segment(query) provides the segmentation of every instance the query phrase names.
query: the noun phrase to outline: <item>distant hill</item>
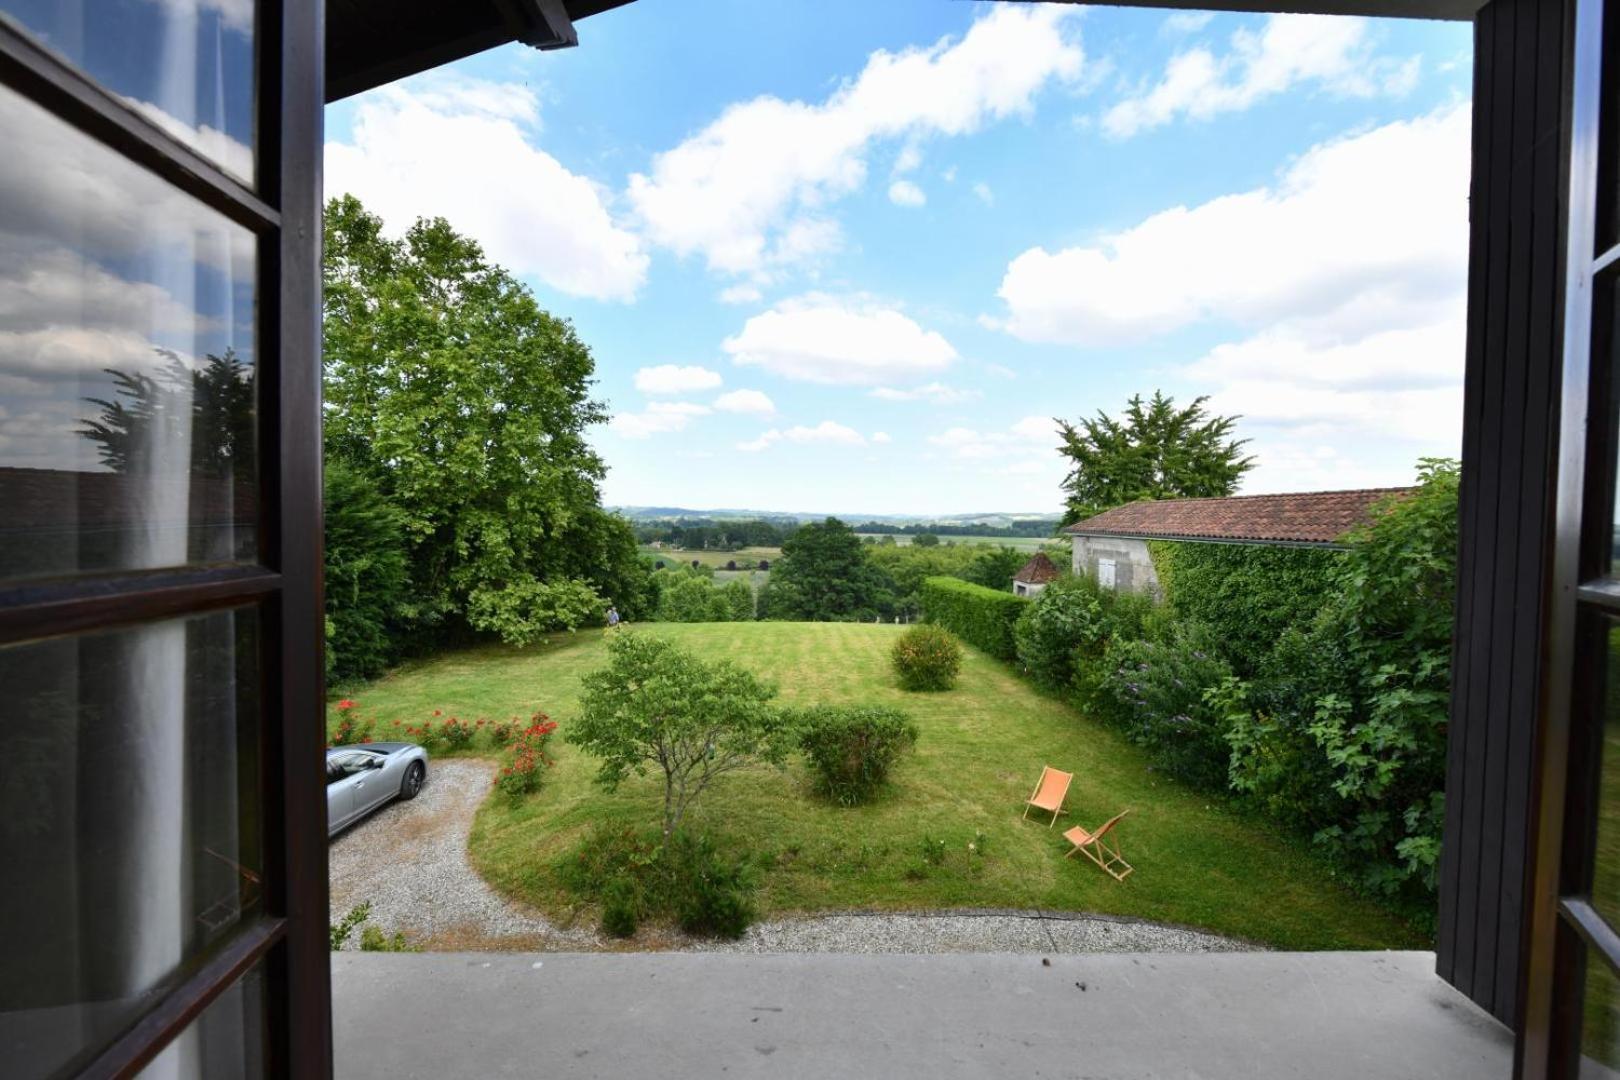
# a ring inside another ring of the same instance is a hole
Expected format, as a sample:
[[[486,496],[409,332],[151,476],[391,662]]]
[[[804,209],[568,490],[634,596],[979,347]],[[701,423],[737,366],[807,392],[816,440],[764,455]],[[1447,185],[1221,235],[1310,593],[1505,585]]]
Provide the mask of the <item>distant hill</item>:
[[[906,515],[845,512],[841,513],[780,512],[731,508],[706,509],[652,506],[617,506],[608,508],[634,521],[670,521],[681,519],[793,521],[803,523],[833,516],[850,523],[879,522],[898,526],[917,525],[985,526],[995,528],[1008,528],[1015,521],[1049,520],[1055,523],[1062,517],[1057,513],[976,512],[929,515]]]

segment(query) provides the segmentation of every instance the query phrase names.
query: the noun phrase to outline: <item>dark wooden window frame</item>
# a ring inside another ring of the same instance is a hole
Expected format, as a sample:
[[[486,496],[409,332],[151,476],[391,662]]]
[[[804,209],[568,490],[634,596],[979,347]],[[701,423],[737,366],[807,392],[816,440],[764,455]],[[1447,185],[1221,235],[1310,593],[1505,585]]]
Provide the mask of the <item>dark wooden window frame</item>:
[[[256,38],[257,185],[250,188],[130,109],[92,80],[0,17],[0,82],[68,124],[253,232],[258,243],[256,315],[260,508],[258,565],[205,566],[105,575],[0,587],[0,645],[243,606],[256,606],[266,630],[261,639],[261,797],[265,824],[265,915],[240,927],[230,941],[154,1005],[81,1072],[88,1077],[133,1076],[255,963],[266,966],[266,1076],[330,1077],[332,1050],[323,777],[316,766],[324,747],[320,394],[321,168],[324,91],[324,5],[316,0],[258,0]]]
[[[1603,26],[1620,18],[1620,0],[1576,0],[1572,50],[1563,359],[1553,556],[1543,657],[1546,673],[1536,738],[1535,830],[1531,888],[1532,909],[1525,942],[1525,993],[1514,1075],[1532,1080],[1578,1077],[1585,964],[1603,963],[1620,972],[1620,935],[1591,905],[1607,650],[1611,620],[1620,616],[1620,581],[1612,567],[1616,450],[1620,443],[1620,380],[1614,371],[1616,340],[1614,289],[1620,281],[1620,246],[1599,246],[1599,197],[1610,207],[1620,184],[1616,161],[1604,159],[1600,128],[1620,121],[1620,102],[1603,103],[1603,88],[1620,78],[1620,26]]]

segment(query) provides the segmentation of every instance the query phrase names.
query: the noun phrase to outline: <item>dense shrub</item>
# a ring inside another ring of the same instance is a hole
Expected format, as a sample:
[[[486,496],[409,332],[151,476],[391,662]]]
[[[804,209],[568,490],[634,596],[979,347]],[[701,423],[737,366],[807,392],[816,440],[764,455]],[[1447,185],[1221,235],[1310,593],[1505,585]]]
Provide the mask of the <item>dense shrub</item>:
[[[904,713],[896,709],[874,706],[824,707],[803,710],[793,718],[800,733],[799,744],[817,778],[818,788],[840,805],[854,805],[867,801],[886,783],[889,771],[900,755],[915,745],[919,734],[916,724]]]
[[[1287,630],[1308,628],[1335,593],[1335,568],[1343,559],[1342,551],[1250,545],[1166,543],[1154,561],[1160,573],[1167,573],[1174,587],[1166,589],[1169,602],[1178,616],[1202,622],[1214,629],[1226,655],[1240,675],[1250,676]]]
[[[958,641],[947,629],[931,624],[920,624],[905,631],[896,641],[891,650],[891,661],[903,689],[910,691],[945,691],[954,686],[962,661],[962,650]]]
[[[379,673],[399,657],[397,632],[409,611],[410,583],[403,514],[392,506],[371,479],[341,461],[329,461],[325,471],[325,603],[329,629],[327,667],[332,678],[368,678]]]
[[[721,589],[717,590],[708,578],[688,575],[670,579],[662,583],[655,617],[658,621],[688,623],[730,621],[732,609]]]
[[[522,646],[543,642],[548,634],[575,630],[582,626],[599,620],[606,609],[607,603],[588,582],[577,580],[544,581],[525,576],[494,587],[474,589],[467,598],[466,620],[475,629],[496,633],[508,644]]]
[[[1178,622],[1166,641],[1119,641],[1109,648],[1098,700],[1105,719],[1122,728],[1131,740],[1146,749],[1156,768],[1201,788],[1218,791],[1227,787],[1229,751],[1226,714],[1206,701],[1206,692],[1220,685],[1232,672],[1219,653],[1214,632],[1200,623]]]
[[[1048,690],[1078,689],[1093,680],[1109,642],[1142,639],[1152,618],[1153,603],[1149,596],[1100,588],[1091,576],[1077,575],[1052,582],[1028,604],[1015,626],[1014,637],[1018,665],[1034,682]]]
[[[683,830],[664,837],[655,831],[639,831],[618,826],[600,825],[558,863],[561,883],[579,900],[602,904],[602,932],[619,937],[631,936],[642,918],[669,918],[690,935],[733,939],[740,936],[757,914],[752,896],[755,884],[747,855],[739,855],[736,843],[719,844],[706,835],[695,835]]]
[[[946,628],[960,638],[999,659],[1009,660],[1015,658],[1014,627],[1029,602],[1010,593],[995,590],[950,577],[934,577],[924,580],[921,591],[923,615],[926,620]]]
[[[1458,469],[1455,461],[1424,461],[1416,494],[1380,506],[1372,523],[1357,532],[1334,570],[1335,595],[1308,629],[1285,635],[1254,680],[1223,685],[1214,703],[1227,712],[1232,732],[1232,785],[1278,816],[1314,829],[1314,838],[1372,892],[1404,897],[1430,910],[1440,846],[1456,554]]]
[[[755,617],[755,598],[753,590],[749,584],[740,580],[733,580],[720,588],[719,591],[727,609],[727,618],[731,621],[752,621]]]
[[[1064,688],[1073,680],[1077,650],[1100,654],[1107,640],[1107,625],[1102,591],[1088,575],[1077,575],[1053,581],[1024,608],[1013,631],[1018,666],[1038,685],[1049,690]]]

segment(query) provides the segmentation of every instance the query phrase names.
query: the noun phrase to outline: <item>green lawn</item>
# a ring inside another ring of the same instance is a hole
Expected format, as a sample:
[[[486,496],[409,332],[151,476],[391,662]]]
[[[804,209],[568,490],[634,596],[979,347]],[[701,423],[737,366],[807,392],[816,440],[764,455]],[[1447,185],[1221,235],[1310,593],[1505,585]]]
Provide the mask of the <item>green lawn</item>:
[[[1140,754],[1120,737],[1033,690],[1006,667],[970,649],[957,690],[941,694],[908,694],[896,688],[886,660],[894,626],[769,623],[646,625],[638,631],[666,635],[707,657],[729,657],[777,680],[787,703],[874,701],[910,710],[923,731],[915,753],[901,761],[888,794],[867,807],[843,810],[813,796],[803,767],[752,770],[724,778],[693,808],[692,823],[754,848],[768,865],[759,898],[765,914],[849,909],[1038,908],[1114,913],[1195,926],[1283,948],[1425,948],[1423,935],[1387,911],[1339,886],[1302,843],[1270,835],[1263,823],[1151,774]],[[661,787],[650,777],[607,795],[592,785],[594,761],[559,738],[546,789],[517,806],[491,798],[478,813],[471,840],[471,859],[492,885],[563,919],[575,914],[554,873],[555,861],[598,820],[649,826],[657,821]],[[466,718],[546,711],[566,730],[577,705],[579,677],[603,662],[601,631],[590,631],[527,651],[494,647],[460,652],[410,666],[353,693],[367,714],[418,720],[437,708]],[[1060,831],[1068,822],[1095,826],[1124,807],[1133,811],[1119,830],[1126,855],[1138,870],[1118,884],[1082,858],[1065,859]],[[1059,829],[1018,817],[1043,762],[1077,773]],[[927,865],[920,854],[929,841],[945,841],[944,865]]]

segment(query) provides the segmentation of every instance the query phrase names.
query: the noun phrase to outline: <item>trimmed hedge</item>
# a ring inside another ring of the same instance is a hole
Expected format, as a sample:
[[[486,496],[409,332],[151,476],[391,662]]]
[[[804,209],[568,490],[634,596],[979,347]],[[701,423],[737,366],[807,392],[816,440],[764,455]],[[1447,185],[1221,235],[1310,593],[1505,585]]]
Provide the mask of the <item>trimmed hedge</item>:
[[[999,659],[1012,661],[1016,654],[1014,627],[1030,601],[1010,593],[973,584],[952,577],[931,577],[924,580],[920,594],[924,619],[950,630],[960,638]]]

